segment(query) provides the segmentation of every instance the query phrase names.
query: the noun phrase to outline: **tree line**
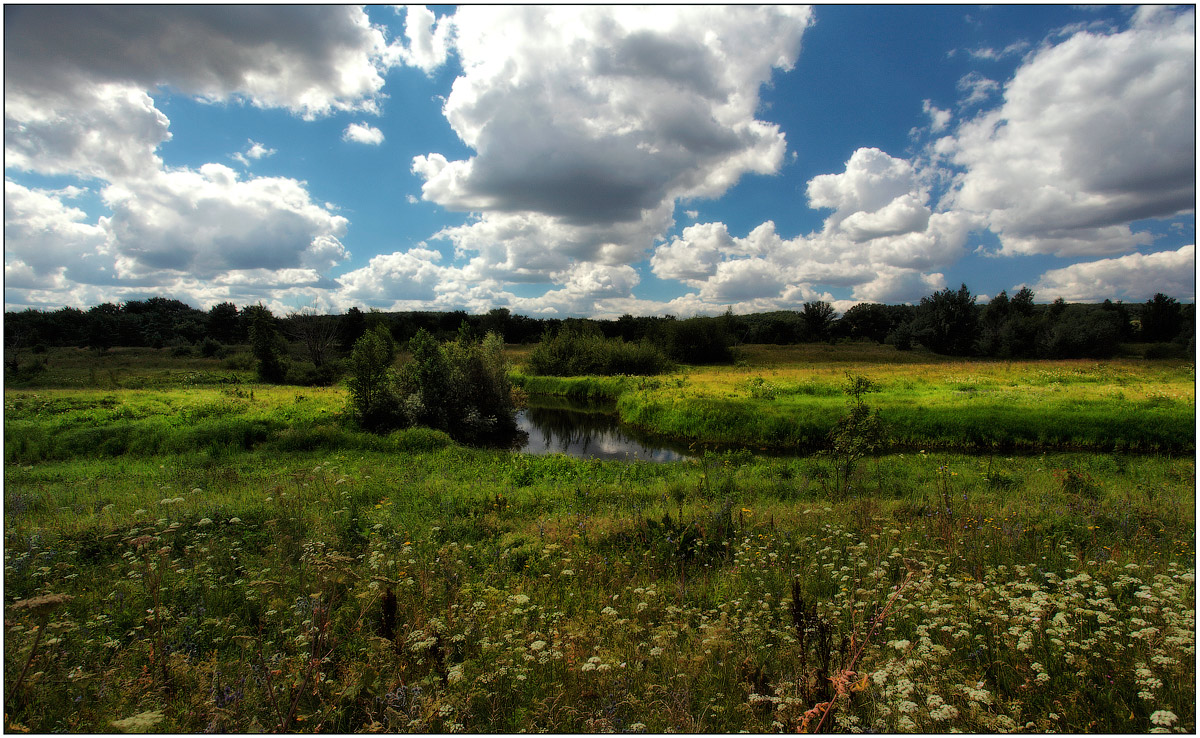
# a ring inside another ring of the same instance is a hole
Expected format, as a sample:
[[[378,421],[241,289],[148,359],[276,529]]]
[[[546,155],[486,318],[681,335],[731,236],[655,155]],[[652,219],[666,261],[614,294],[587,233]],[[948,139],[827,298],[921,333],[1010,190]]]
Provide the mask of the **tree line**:
[[[887,343],[903,351],[922,346],[938,354],[1008,358],[1104,358],[1116,355],[1122,343],[1149,343],[1148,356],[1194,356],[1195,306],[1159,293],[1145,303],[1066,304],[1061,298],[1049,304],[1034,303],[1035,294],[1026,287],[1010,297],[1004,291],[982,306],[964,285],[925,296],[917,305],[858,304],[839,317],[828,302],[806,302],[800,310],[681,319],[674,316],[622,316],[614,320],[534,318],[498,308],[485,313],[412,311],[387,313],[353,307],[341,315],[316,315],[297,312],[279,316],[260,304],[240,307],[225,301],[204,312],[177,300],[159,297],[98,305],[86,310],[68,307],[52,311],[28,310],[4,313],[6,360],[10,363],[52,347],[73,346],[105,351],[116,346],[168,348],[179,354],[223,355],[234,346],[248,347],[261,363],[260,374],[274,382],[287,380],[289,355],[303,365],[306,382],[334,381],[357,339],[379,325],[403,348],[421,331],[442,342],[494,333],[506,343],[545,343],[563,335],[557,350],[563,356],[597,341],[623,341],[630,356],[646,360],[634,347],[652,343],[671,361],[690,364],[729,361],[736,344],[786,344],[852,341]]]

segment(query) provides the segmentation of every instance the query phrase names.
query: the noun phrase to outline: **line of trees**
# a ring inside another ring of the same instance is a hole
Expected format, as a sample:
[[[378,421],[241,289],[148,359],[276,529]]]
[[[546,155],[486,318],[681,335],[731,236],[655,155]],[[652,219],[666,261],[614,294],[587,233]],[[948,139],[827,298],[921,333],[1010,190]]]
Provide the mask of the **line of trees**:
[[[839,317],[827,302],[806,302],[800,310],[686,319],[669,316],[622,316],[614,320],[531,318],[500,308],[475,316],[462,311],[385,313],[351,308],[343,315],[290,314],[278,317],[261,305],[238,306],[225,301],[204,312],[176,300],[158,297],[118,304],[107,303],[84,310],[66,307],[52,311],[27,310],[5,313],[5,349],[9,368],[48,347],[66,346],[87,347],[102,352],[116,346],[169,348],[180,354],[223,355],[233,346],[246,346],[253,353],[264,379],[318,384],[335,380],[355,342],[369,330],[381,325],[398,345],[406,345],[421,331],[441,342],[459,339],[461,329],[476,339],[493,332],[506,343],[534,343],[546,336],[571,335],[620,340],[630,345],[654,344],[672,361],[690,364],[729,361],[733,345],[744,343],[790,344],[811,342],[870,341],[891,344],[904,351],[920,345],[939,354],[1015,358],[1101,358],[1115,355],[1122,343],[1140,342],[1156,344],[1145,353],[1155,357],[1195,355],[1195,306],[1158,293],[1145,303],[1066,304],[1061,298],[1050,304],[1036,304],[1028,287],[1009,297],[1004,291],[982,306],[965,285],[932,293],[915,305],[859,304]]]

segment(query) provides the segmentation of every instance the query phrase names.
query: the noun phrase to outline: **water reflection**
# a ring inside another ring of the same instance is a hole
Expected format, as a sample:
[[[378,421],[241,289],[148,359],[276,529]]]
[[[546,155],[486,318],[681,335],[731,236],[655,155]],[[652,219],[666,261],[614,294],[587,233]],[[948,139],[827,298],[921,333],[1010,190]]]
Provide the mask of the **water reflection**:
[[[572,403],[561,398],[531,397],[529,407],[517,413],[518,428],[528,434],[528,441],[517,450],[532,454],[560,453],[581,458],[597,459],[642,460],[657,462],[668,462],[682,460],[690,456],[685,446],[667,443],[640,433],[619,423],[614,407]]]

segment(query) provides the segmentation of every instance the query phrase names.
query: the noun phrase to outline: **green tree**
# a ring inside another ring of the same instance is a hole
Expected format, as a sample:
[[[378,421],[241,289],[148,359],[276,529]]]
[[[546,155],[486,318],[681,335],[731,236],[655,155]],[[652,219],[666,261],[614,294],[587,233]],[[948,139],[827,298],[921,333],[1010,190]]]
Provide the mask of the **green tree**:
[[[979,328],[979,336],[976,342],[976,349],[979,354],[986,356],[994,356],[999,354],[1002,330],[1004,325],[1011,315],[1011,303],[1006,292],[1003,290],[993,298],[984,309]]]
[[[287,360],[281,338],[276,330],[274,315],[264,306],[260,304],[246,307],[242,312],[248,322],[252,353],[258,362],[257,372],[260,379],[265,382],[278,383],[283,381],[287,373]]]
[[[365,315],[359,307],[353,306],[341,317],[339,328],[339,338],[340,346],[343,351],[351,352],[358,339],[367,331]]]
[[[209,311],[206,323],[207,334],[215,340],[224,344],[237,343],[244,336],[238,321],[238,309],[235,304],[228,302],[223,302],[213,306]]]
[[[913,336],[915,340],[936,353],[963,356],[973,353],[977,331],[978,317],[974,298],[964,283],[957,292],[948,288],[921,299],[913,324]]]
[[[1048,325],[1039,340],[1039,356],[1046,358],[1110,358],[1118,352],[1120,337],[1120,320],[1116,312],[1089,305],[1069,305],[1064,307],[1057,320]]]
[[[503,341],[497,333],[490,333],[481,341],[472,338],[470,327],[463,321],[456,339],[441,344],[425,329],[420,329],[408,344],[413,357],[400,370],[398,379],[399,403],[406,423],[443,430],[460,441],[475,442],[512,433],[516,429],[515,412],[508,375],[508,365],[503,353]]]
[[[352,413],[358,423],[369,430],[385,430],[403,424],[396,386],[396,375],[392,367],[395,357],[395,346],[390,333],[385,326],[378,325],[373,329],[365,332],[355,343],[349,359],[347,382]]]
[[[1183,325],[1183,315],[1181,307],[1176,300],[1162,293],[1157,293],[1143,306],[1141,320],[1141,340],[1148,342],[1169,342],[1177,337]]]
[[[841,333],[850,339],[868,339],[882,344],[889,334],[896,326],[892,313],[885,305],[874,303],[861,303],[848,309],[839,321]]]

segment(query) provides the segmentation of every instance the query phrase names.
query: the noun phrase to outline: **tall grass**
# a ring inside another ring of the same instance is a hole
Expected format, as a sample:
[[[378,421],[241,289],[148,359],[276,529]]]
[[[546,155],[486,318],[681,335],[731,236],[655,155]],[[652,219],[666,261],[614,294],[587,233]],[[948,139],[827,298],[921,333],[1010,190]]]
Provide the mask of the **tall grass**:
[[[860,463],[850,493],[833,490],[821,459],[755,459],[746,455],[710,455],[688,464],[652,465],[535,457],[446,446],[414,453],[242,451],[216,460],[202,453],[9,465],[5,486],[6,678],[11,685],[32,653],[28,677],[6,705],[9,729],[103,731],[134,717],[164,732],[279,730],[769,732],[816,727],[835,730],[1145,732],[1159,724],[1194,731],[1194,465],[1190,460],[1073,454],[982,458],[944,454],[893,455]],[[42,624],[10,606],[38,594],[75,595]]]

